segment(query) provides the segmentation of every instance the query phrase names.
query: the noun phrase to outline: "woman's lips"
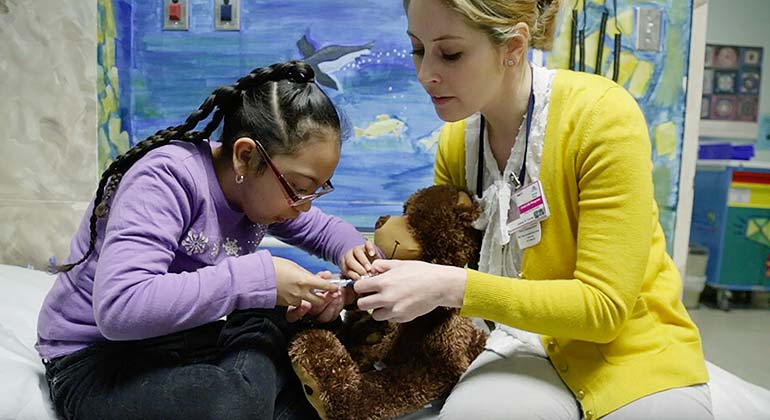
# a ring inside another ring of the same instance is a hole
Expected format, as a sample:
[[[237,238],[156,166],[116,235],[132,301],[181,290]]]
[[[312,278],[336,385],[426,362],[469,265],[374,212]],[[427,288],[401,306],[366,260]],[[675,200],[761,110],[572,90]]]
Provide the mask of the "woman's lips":
[[[446,104],[451,101],[455,97],[445,96],[431,96],[432,102],[437,106],[442,106]]]

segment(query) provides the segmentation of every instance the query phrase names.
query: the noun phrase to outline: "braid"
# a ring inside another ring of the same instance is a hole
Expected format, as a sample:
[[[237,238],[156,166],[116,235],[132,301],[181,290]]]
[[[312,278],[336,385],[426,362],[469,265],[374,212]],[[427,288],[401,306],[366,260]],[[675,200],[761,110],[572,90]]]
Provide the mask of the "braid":
[[[191,132],[199,122],[207,117],[215,107],[216,95],[212,93],[199,108],[187,118],[184,124],[159,131],[136,145],[115,159],[103,173],[96,191],[92,213],[89,220],[89,227],[90,235],[88,249],[82,257],[75,262],[54,267],[56,272],[67,272],[87,259],[94,252],[97,236],[96,226],[98,219],[108,216],[109,212],[109,200],[117,189],[126,171],[138,160],[152,150],[169,143],[174,139],[198,143],[215,130],[222,118],[222,114],[220,110],[202,132]],[[212,124],[216,121],[216,125]]]
[[[243,107],[243,98],[247,91],[263,86],[265,83],[286,80],[296,83],[305,84],[314,82],[314,72],[308,64],[298,61],[290,61],[256,69],[240,79],[233,85],[218,88],[185,120],[184,124],[162,130],[140,142],[126,152],[116,158],[102,174],[95,195],[93,208],[89,221],[90,236],[88,249],[82,257],[75,262],[53,267],[56,272],[66,272],[85,261],[94,252],[97,236],[97,219],[108,217],[110,208],[110,200],[117,189],[124,175],[132,165],[150,151],[169,143],[174,139],[197,144],[209,138],[228,114],[234,113]],[[216,109],[211,119],[202,131],[193,131],[198,124]]]
[[[314,72],[311,66],[301,61],[291,61],[287,62],[274,64],[268,67],[257,68],[236,82],[234,88],[239,91],[244,91],[263,84],[270,81],[275,82],[286,80],[296,83],[312,83],[314,80]]]
[[[109,207],[108,203],[121,180],[123,176],[123,173],[119,173],[110,177],[108,182],[104,190],[104,195],[100,204],[96,207],[94,212],[98,218],[103,218],[107,216],[109,212]]]
[[[56,272],[67,272],[87,259],[94,250],[97,236],[96,225],[99,218],[106,217],[109,213],[109,207],[108,200],[116,189],[124,174],[132,164],[152,149],[168,143],[176,132],[173,128],[159,131],[154,135],[136,145],[123,154],[117,157],[103,173],[96,191],[92,213],[89,220],[89,228],[90,234],[88,251],[76,262],[54,267]]]

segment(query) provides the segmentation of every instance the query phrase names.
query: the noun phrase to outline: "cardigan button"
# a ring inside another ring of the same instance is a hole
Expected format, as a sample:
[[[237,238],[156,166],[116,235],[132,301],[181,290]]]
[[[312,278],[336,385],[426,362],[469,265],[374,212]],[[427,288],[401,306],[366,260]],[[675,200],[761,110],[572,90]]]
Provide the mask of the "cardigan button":
[[[591,420],[593,417],[593,412],[591,410],[587,410],[585,413],[585,419],[587,420]]]
[[[553,352],[556,350],[557,346],[557,344],[555,340],[551,340],[548,344],[548,350],[549,352]]]
[[[569,369],[568,365],[566,363],[561,365],[560,364],[559,370],[562,372],[567,372]]]
[[[579,390],[577,393],[577,396],[578,400],[582,400],[585,396],[585,392],[583,390]]]

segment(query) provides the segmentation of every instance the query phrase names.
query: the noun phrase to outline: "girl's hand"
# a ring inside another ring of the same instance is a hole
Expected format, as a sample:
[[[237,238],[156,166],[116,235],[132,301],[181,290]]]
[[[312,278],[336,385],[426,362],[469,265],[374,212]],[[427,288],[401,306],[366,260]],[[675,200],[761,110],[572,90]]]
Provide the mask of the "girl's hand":
[[[324,299],[324,304],[318,306],[314,304],[308,312],[308,314],[315,317],[315,321],[321,323],[331,322],[338,317],[344,305],[344,300],[343,289],[338,289],[337,291],[331,292],[325,292],[322,296]],[[328,281],[332,279],[332,274],[328,271],[318,272],[317,276],[318,276]]]
[[[339,265],[343,276],[357,281],[362,276],[369,274],[372,266],[370,260],[378,256],[376,246],[368,240],[362,245],[356,246],[348,251],[343,257]]]
[[[288,322],[295,322],[307,315],[314,317],[316,322],[323,323],[330,322],[336,319],[343,308],[344,302],[344,293],[342,289],[333,292],[327,291],[320,295],[323,300],[322,305],[314,305],[309,302],[303,300],[299,306],[291,306],[288,308],[286,318]],[[332,275],[329,271],[318,272],[317,276],[327,281],[332,279]]]
[[[299,306],[289,306],[287,310],[285,318],[290,323],[298,321],[305,316],[312,306],[309,302],[302,300]]]
[[[398,322],[408,322],[431,311],[439,306],[461,307],[467,278],[465,268],[432,264],[419,261],[377,260],[372,265],[373,271],[380,274],[356,281],[354,285],[355,292],[363,296],[358,299],[358,307],[362,310],[373,310],[372,317],[377,320],[386,320]]]
[[[321,306],[325,305],[325,300],[323,296],[323,292],[335,292],[339,290],[338,286],[319,276],[312,274],[292,261],[278,257],[272,257],[273,263],[275,268],[277,295],[276,306],[293,306],[298,308],[302,308],[301,301],[306,301],[315,306]]]

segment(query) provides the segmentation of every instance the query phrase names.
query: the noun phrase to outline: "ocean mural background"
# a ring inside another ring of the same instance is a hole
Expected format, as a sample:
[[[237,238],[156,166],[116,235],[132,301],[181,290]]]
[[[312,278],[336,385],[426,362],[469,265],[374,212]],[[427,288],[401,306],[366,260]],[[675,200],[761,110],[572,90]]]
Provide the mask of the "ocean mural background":
[[[337,190],[316,202],[325,211],[342,217],[366,232],[381,214],[400,214],[403,201],[415,190],[432,184],[437,133],[442,124],[414,74],[406,19],[400,1],[357,0],[305,0],[281,1],[255,0],[241,2],[241,31],[214,31],[214,3],[209,0],[190,0],[190,26],[188,31],[162,31],[162,1],[142,2],[134,0],[99,0],[99,160],[102,168],[119,153],[158,130],[183,121],[217,86],[228,84],[257,67],[292,59],[309,59],[333,79],[324,81],[324,89],[346,117],[349,136],[343,145],[341,161],[333,179]],[[654,152],[656,197],[661,209],[661,219],[671,249],[676,211],[684,112],[683,80],[689,48],[691,2],[672,0],[618,0],[618,27],[623,33],[620,82],[638,99],[648,121]],[[640,5],[662,9],[665,22],[663,48],[658,52],[633,51],[635,8]],[[586,3],[587,63],[594,63],[601,9],[608,8],[611,17],[605,39],[605,67],[610,70],[615,24],[613,2],[594,0]],[[553,68],[567,68],[570,12],[567,6],[553,52],[536,59]],[[331,267],[292,248],[273,251],[292,258],[312,269]],[[340,47],[349,47],[350,54],[333,61]]]

